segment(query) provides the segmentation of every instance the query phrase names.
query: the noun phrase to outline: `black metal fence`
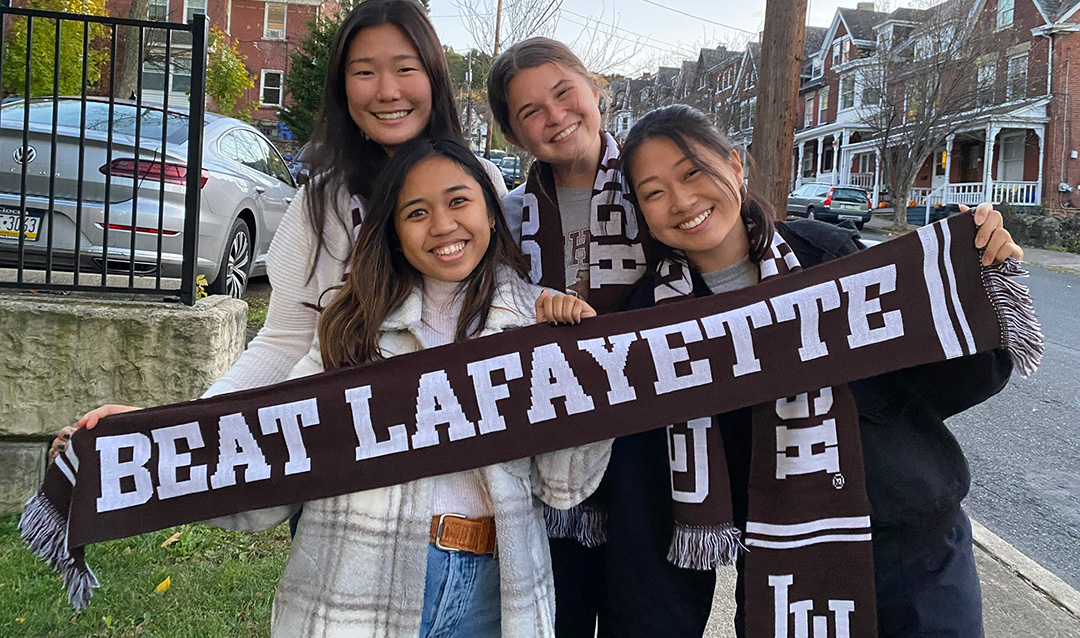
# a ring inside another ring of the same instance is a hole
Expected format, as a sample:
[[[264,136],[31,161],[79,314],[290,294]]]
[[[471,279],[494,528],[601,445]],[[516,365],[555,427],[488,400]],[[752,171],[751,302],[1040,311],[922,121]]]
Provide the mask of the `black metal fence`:
[[[182,24],[38,11],[0,6],[0,89],[5,97],[0,105],[0,288],[109,293],[176,299],[190,306],[196,299],[201,188],[208,21],[201,14]],[[132,89],[128,95],[116,95],[122,85]]]

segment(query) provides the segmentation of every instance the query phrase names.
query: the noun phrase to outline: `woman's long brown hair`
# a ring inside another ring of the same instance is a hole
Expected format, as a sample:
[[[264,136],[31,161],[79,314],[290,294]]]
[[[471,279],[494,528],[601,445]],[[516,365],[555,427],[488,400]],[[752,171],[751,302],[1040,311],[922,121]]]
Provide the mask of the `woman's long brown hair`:
[[[389,315],[402,304],[421,281],[421,275],[406,259],[401,251],[394,223],[401,189],[409,172],[424,159],[439,156],[455,161],[480,186],[490,218],[495,222],[490,244],[480,262],[458,288],[457,294],[464,296],[455,332],[455,341],[462,341],[482,329],[486,322],[496,289],[498,267],[506,265],[522,276],[527,272],[524,258],[511,236],[501,211],[499,199],[489,177],[477,158],[455,139],[418,138],[400,147],[385,167],[373,193],[349,262],[349,273],[336,296],[322,311],[318,330],[324,367],[328,370],[385,358],[378,345],[382,324]]]

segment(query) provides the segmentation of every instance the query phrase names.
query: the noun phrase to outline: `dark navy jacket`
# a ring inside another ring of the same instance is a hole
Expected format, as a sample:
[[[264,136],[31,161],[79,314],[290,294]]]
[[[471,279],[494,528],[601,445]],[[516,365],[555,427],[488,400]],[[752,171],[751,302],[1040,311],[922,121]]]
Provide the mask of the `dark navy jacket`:
[[[1004,387],[1013,368],[1006,353],[997,351],[885,374],[849,384],[859,411],[868,493],[877,543],[932,534],[944,522],[950,522],[970,486],[969,470],[959,444],[944,424],[945,419],[989,398]],[[607,472],[598,492],[608,513],[608,540],[604,550],[607,573],[608,621],[600,633],[612,636],[701,636],[711,608],[715,578],[713,573],[678,569],[665,561],[673,523],[665,431],[661,429],[615,440]],[[806,269],[860,250],[857,231],[814,221],[801,220],[777,226]],[[735,524],[742,528],[746,520],[751,435],[750,407],[718,416],[717,421],[724,439],[731,481]],[[652,280],[647,276],[629,293],[624,310],[654,306]],[[702,280],[695,275],[695,295],[711,294]]]

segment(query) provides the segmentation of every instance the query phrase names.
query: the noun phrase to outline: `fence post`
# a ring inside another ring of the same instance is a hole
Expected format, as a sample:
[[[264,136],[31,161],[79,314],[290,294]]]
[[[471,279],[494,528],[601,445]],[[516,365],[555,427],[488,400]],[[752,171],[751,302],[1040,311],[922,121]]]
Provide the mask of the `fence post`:
[[[181,302],[187,305],[193,305],[196,299],[196,268],[198,260],[198,240],[201,199],[201,180],[206,78],[206,58],[208,50],[208,18],[202,14],[195,14],[189,22],[192,32],[191,91],[189,123],[183,256],[180,297]]]

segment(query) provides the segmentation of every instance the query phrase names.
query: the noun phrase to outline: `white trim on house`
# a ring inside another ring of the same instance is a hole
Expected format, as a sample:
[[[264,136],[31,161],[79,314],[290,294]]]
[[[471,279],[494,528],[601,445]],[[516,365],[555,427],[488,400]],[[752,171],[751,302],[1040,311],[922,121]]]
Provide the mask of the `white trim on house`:
[[[264,13],[263,34],[262,39],[267,40],[286,40],[288,14],[288,3],[279,1],[271,2],[267,1],[264,6]],[[269,12],[271,7],[281,7],[282,11],[281,29],[269,29]]]

